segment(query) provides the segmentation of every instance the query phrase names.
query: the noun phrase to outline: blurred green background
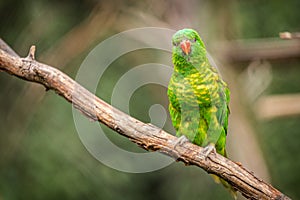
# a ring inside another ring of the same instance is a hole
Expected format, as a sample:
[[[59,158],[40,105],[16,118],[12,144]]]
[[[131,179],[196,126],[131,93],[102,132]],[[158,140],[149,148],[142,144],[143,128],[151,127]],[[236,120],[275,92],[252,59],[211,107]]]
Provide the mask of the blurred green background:
[[[208,1],[152,0],[140,1],[56,0],[52,1],[40,0],[0,0],[0,37],[5,41],[21,56],[26,56],[29,48],[34,43],[37,47],[37,60],[56,67],[74,78],[83,60],[97,44],[113,35],[126,30],[139,27],[163,27],[177,30],[188,26],[199,31],[210,53],[218,65],[232,92],[230,124],[228,143],[229,156],[234,160],[238,161],[293,199],[300,199],[300,155],[298,151],[300,144],[300,65],[300,40],[281,40],[278,33],[286,31],[295,32],[300,31],[300,0],[250,1],[220,0]],[[203,170],[192,166],[186,167],[181,163],[174,163],[163,169],[153,172],[136,174],[121,172],[107,167],[90,155],[80,140],[75,127],[72,112],[72,105],[51,91],[45,92],[43,87],[0,72],[0,200],[21,199],[214,199],[231,199],[230,195],[221,185],[217,185]],[[137,65],[152,62],[162,62],[171,63],[170,53],[149,49],[132,52],[121,57],[111,64],[99,83],[97,95],[109,103],[114,85],[123,74]],[[160,104],[167,108],[166,88],[152,83],[138,89],[131,98],[129,104],[131,115],[145,122],[150,122],[149,109],[153,104]],[[116,144],[125,149],[137,152],[143,151],[124,138],[105,128],[106,135]],[[163,129],[174,133],[169,118]]]

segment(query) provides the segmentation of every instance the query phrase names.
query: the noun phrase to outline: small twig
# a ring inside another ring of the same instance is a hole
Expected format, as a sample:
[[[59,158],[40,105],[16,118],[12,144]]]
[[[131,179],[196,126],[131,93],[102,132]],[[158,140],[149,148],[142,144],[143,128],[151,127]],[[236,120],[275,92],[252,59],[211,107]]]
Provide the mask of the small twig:
[[[40,63],[33,59],[23,58],[13,56],[6,52],[0,49],[0,69],[28,81],[39,83],[52,90],[73,104],[74,107],[91,119],[99,121],[120,134],[126,137],[146,150],[158,151],[186,164],[187,165],[194,165],[200,167],[209,173],[218,175],[229,183],[246,197],[252,199],[257,199],[289,200],[289,198],[269,184],[258,178],[251,172],[246,169],[239,163],[238,164],[218,154],[210,154],[206,160],[202,152],[203,148],[188,142],[174,146],[177,140],[176,137],[152,125],[146,124],[126,114],[115,108],[98,98],[62,72],[46,64]],[[34,58],[34,47],[32,47],[29,54],[31,58]]]
[[[27,58],[31,60],[35,60],[35,56],[36,46],[34,45],[33,44],[30,48]]]

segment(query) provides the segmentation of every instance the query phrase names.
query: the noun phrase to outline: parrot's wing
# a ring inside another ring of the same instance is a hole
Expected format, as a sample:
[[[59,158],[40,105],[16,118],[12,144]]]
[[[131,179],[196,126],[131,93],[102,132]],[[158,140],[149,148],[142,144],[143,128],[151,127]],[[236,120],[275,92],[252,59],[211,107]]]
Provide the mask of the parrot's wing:
[[[172,122],[173,125],[176,130],[177,132],[178,130],[180,125],[181,119],[181,111],[179,102],[173,90],[174,88],[171,80],[168,89],[169,106],[169,110]]]
[[[221,101],[221,103],[217,106],[219,112],[217,113],[217,117],[220,125],[223,126],[224,129],[227,136],[228,122],[228,116],[230,113],[229,105],[230,99],[230,91],[225,82],[220,78],[218,81],[218,83],[220,86],[219,96]],[[208,65],[213,72],[217,74],[220,77],[220,74],[218,70],[217,71],[217,66],[210,55],[208,54],[209,63]]]
[[[227,135],[228,125],[228,116],[230,113],[229,105],[230,99],[230,91],[228,87],[226,86],[225,87],[226,104],[226,109],[223,110],[226,110],[226,120],[225,120],[223,125],[225,130],[226,135]]]
[[[175,109],[171,103],[169,106],[169,109],[171,117],[172,123],[174,127],[176,130],[177,131],[178,131],[180,124],[181,118],[181,114],[180,110],[177,110],[176,107]]]
[[[229,105],[228,107],[229,100],[229,96],[228,98],[229,92],[229,91],[227,87],[225,86],[226,87],[221,87],[219,94],[220,98],[220,101],[217,106],[218,107],[217,116],[219,124],[223,127],[226,135],[227,135],[228,125]]]

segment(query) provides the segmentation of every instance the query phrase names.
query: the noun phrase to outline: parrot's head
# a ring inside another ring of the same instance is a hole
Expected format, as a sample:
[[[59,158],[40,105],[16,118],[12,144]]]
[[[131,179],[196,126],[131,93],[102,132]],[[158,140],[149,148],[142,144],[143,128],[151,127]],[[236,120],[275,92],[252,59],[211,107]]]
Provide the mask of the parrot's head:
[[[173,49],[172,48],[173,54],[173,61],[175,65],[175,62],[186,62],[192,64],[199,64],[197,63],[205,58],[206,58],[206,52],[204,44],[201,39],[199,35],[195,30],[191,29],[183,29],[178,31],[173,35],[172,39]]]

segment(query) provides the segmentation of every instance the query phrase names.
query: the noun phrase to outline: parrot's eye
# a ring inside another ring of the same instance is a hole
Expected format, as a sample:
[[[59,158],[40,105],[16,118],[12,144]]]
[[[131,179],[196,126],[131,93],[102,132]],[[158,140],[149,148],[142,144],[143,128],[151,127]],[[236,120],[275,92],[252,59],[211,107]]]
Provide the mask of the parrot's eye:
[[[172,42],[174,46],[178,46],[180,44],[177,42],[173,42],[175,41]]]
[[[196,42],[196,38],[194,38],[193,41]]]

